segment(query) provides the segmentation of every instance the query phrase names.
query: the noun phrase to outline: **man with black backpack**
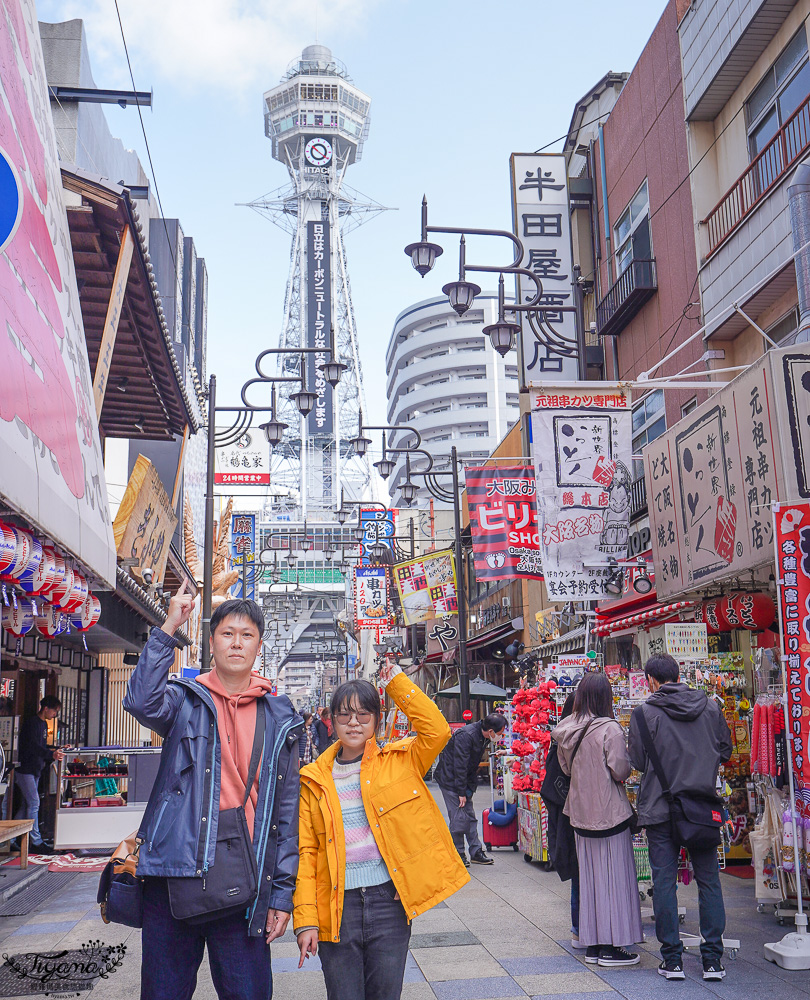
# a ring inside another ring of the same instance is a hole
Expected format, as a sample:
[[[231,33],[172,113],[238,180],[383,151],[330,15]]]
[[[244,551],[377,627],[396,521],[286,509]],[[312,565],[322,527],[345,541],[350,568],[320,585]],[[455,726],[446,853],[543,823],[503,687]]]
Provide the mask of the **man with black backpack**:
[[[718,768],[732,753],[731,733],[719,705],[704,693],[679,682],[679,666],[673,657],[664,654],[651,657],[644,666],[651,697],[634,711],[630,721],[629,752],[632,764],[643,776],[636,804],[640,823],[646,830],[653,881],[653,898],[657,936],[661,946],[662,961],[657,972],[668,980],[684,980],[676,891],[680,847],[687,847],[698,886],[703,980],[721,980],[726,976],[722,963],[725,911],[719,875],[717,848],[720,842],[721,804],[716,794]]]

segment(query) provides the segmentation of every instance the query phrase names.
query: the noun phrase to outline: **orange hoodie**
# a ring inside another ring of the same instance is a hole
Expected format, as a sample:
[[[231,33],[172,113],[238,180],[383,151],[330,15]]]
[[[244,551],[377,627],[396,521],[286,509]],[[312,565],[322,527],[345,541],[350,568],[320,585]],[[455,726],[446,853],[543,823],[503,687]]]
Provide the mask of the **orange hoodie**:
[[[271,682],[257,674],[251,672],[249,688],[237,695],[228,695],[214,667],[209,673],[199,675],[196,680],[210,692],[216,706],[218,732],[221,745],[221,772],[220,811],[240,806],[244,798],[257,717],[257,700],[273,690]],[[249,831],[252,837],[258,793],[260,765],[245,807]]]

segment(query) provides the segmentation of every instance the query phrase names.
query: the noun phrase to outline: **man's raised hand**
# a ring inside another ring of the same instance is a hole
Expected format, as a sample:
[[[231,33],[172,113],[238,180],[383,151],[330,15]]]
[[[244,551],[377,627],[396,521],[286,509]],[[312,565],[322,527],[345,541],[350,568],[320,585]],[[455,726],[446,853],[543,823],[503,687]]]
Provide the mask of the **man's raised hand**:
[[[162,630],[172,636],[181,627],[186,624],[190,616],[194,602],[194,598],[188,591],[188,581],[184,578],[180,587],[170,601],[166,622],[162,625]]]

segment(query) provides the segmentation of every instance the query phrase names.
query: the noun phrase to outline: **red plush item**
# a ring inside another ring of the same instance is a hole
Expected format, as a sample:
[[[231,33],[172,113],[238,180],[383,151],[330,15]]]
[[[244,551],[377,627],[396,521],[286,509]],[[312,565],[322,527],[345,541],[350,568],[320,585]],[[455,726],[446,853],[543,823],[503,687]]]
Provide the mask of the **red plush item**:
[[[543,782],[542,779],[537,778],[532,781],[532,790],[535,792],[540,792],[542,787]]]
[[[531,762],[530,767],[530,771],[535,774],[539,774],[543,769],[542,764],[536,759]]]

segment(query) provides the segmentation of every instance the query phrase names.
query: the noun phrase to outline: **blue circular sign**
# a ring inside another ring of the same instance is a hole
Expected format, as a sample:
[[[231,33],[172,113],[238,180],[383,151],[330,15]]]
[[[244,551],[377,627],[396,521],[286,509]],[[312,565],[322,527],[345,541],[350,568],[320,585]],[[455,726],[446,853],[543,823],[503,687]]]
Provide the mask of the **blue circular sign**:
[[[4,150],[0,149],[0,253],[4,250],[13,237],[19,224],[22,213],[23,201],[22,189],[17,173]]]

